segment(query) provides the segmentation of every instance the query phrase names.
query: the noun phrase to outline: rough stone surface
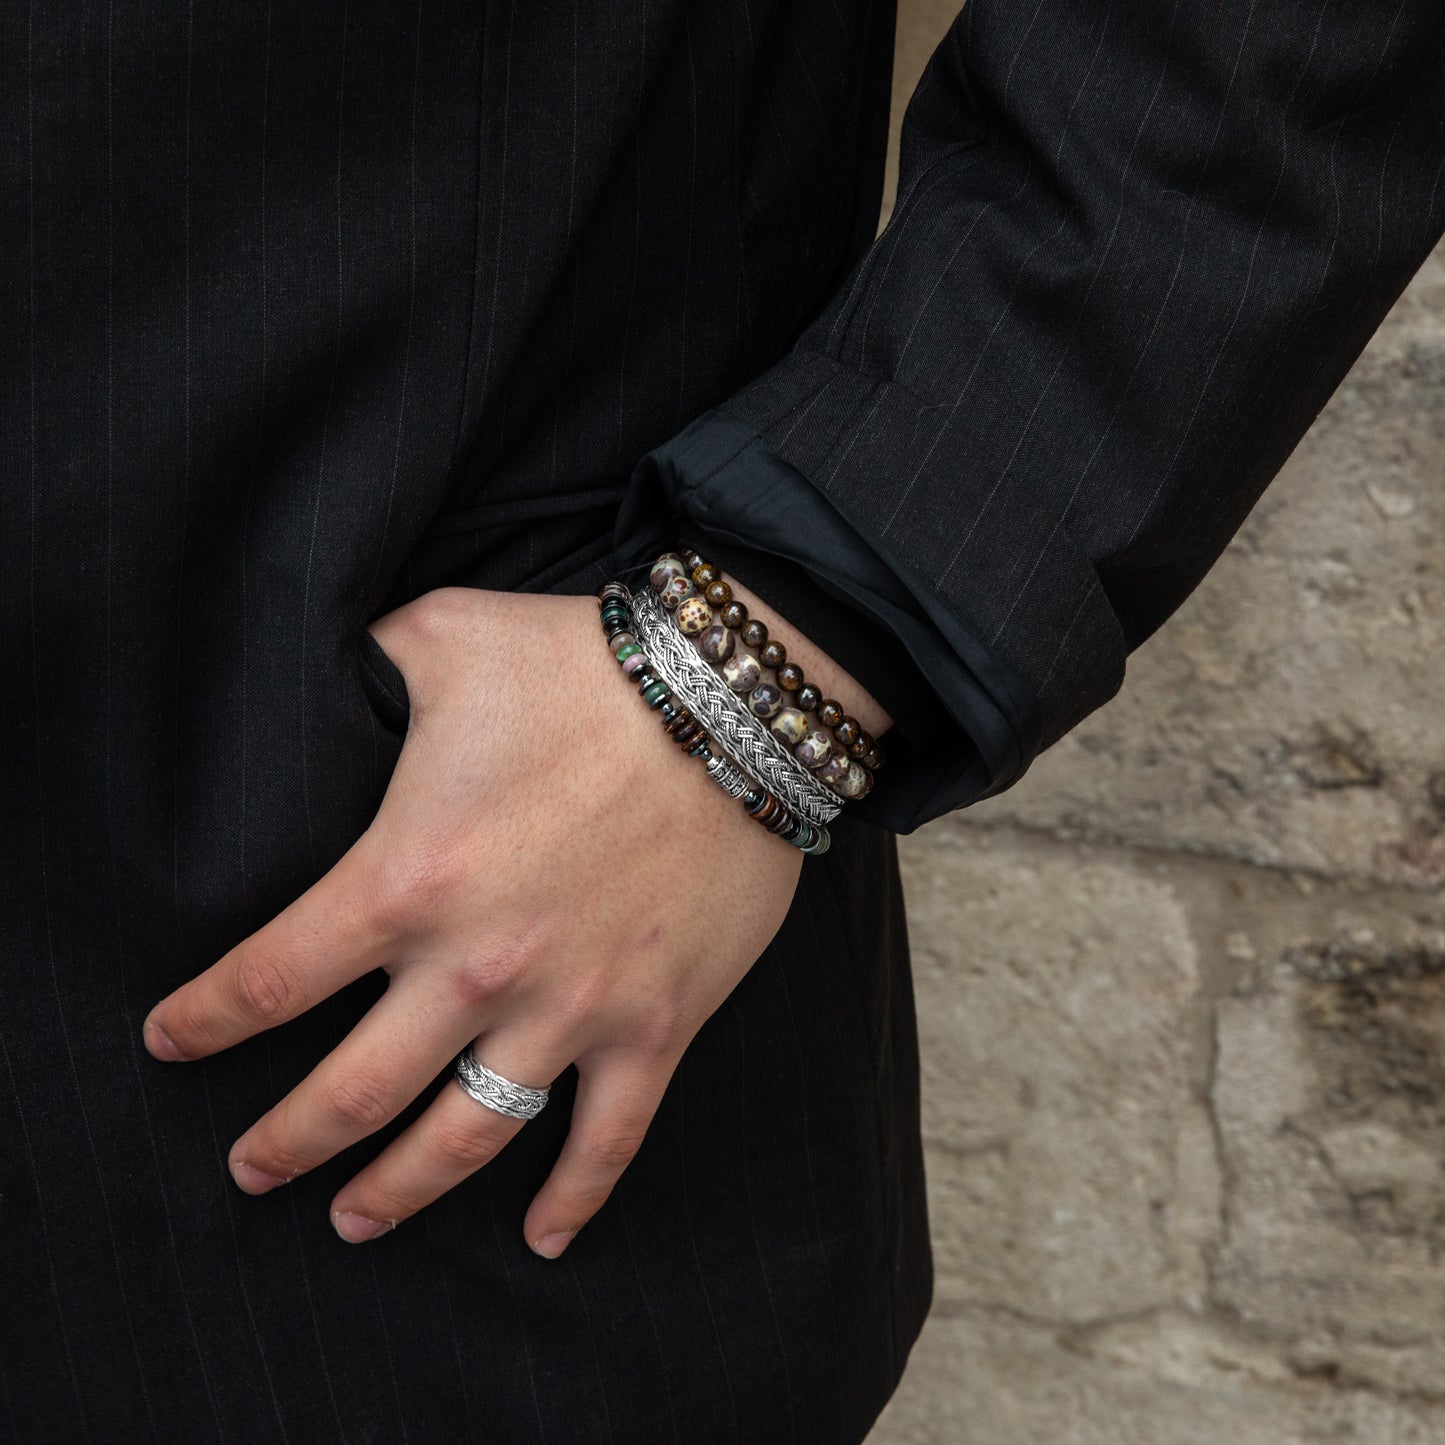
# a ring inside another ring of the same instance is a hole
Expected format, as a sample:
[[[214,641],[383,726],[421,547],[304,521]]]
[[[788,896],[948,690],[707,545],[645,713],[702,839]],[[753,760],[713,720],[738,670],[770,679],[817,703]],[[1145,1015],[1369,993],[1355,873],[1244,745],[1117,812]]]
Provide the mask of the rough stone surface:
[[[978,822],[1014,821],[1064,834],[1184,849],[1434,890],[1445,876],[1445,555],[1445,255],[1442,248],[1424,267],[1214,569],[1164,628],[1131,657],[1122,693],[1038,760],[1024,783],[970,811]]]
[[[1337,881],[1191,854],[1064,840],[1012,826],[983,827],[952,817],[903,841],[902,856],[919,999],[930,1210],[937,1268],[934,1310],[899,1391],[871,1436],[876,1444],[985,1445],[1333,1441],[1445,1443],[1445,900],[1348,876]]]

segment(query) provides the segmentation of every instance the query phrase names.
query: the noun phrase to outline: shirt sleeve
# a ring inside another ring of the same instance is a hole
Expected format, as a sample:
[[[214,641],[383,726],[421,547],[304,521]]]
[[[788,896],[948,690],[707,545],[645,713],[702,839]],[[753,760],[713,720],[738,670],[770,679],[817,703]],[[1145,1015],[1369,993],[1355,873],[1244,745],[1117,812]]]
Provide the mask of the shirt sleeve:
[[[905,735],[869,796],[849,809],[901,832],[1013,784],[1036,756],[1119,690],[1127,658],[1197,586],[1445,229],[1445,8],[1435,0],[1365,0],[1353,5],[1300,6],[1291,0],[1222,0],[1207,8],[1168,0],[1043,0],[1037,7],[971,0],[932,57],[903,118],[899,199],[889,223],[781,359],[639,463],[617,519],[619,560],[640,562],[644,536],[670,546],[682,524],[717,542],[783,559],[835,604],[895,640],[899,667],[927,685],[935,703]]]

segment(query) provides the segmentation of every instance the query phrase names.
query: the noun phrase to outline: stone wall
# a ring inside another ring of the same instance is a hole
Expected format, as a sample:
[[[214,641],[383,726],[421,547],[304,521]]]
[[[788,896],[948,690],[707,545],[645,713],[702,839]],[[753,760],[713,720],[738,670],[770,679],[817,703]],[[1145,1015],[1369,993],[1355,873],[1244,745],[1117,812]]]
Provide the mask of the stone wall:
[[[1445,1445],[1445,639],[1445,247],[1420,274],[1216,568],[1170,623],[1131,659],[1123,693],[1042,758],[1014,790],[901,839],[923,1039],[925,1127],[937,1269],[935,1307],[900,1389],[871,1438],[875,1445],[1289,1445],[1293,1442]],[[904,2],[896,110],[953,7]]]

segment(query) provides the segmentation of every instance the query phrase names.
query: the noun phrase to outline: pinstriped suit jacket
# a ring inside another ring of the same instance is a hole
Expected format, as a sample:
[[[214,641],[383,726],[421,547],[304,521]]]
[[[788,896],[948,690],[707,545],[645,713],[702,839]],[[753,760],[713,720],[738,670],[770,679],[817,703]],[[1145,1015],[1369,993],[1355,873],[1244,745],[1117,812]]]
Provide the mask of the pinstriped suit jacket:
[[[970,1],[910,106],[899,208],[876,244],[893,18],[885,0],[470,4],[457,0],[240,1],[229,8],[33,0],[0,9],[0,1216],[0,1436],[19,1441],[859,1441],[896,1382],[930,1301],[913,1010],[893,834],[1016,778],[1033,755],[1117,687],[1124,657],[1196,582],[1442,229],[1442,12],[1421,0],[1335,5]],[[365,621],[439,584],[582,593],[667,539],[676,517],[889,699],[909,698],[890,772],[805,873],[782,932],[690,1047],[634,1165],[561,1262],[532,1256],[519,1225],[567,1130],[571,1081],[491,1166],[364,1252],[340,1244],[325,1217],[331,1193],[429,1101],[274,1196],[240,1197],[224,1170],[228,1144],[318,1062],[381,993],[369,975],[294,1022],[177,1072],[144,1054],[138,1029],[151,1004],[262,924],[324,872],[368,824],[402,745],[406,705]]]

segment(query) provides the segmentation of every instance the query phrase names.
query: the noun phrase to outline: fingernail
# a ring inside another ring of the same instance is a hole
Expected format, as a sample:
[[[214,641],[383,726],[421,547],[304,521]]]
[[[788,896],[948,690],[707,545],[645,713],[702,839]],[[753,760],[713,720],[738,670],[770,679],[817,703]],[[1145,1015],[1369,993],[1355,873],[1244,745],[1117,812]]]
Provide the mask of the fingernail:
[[[238,1162],[232,1166],[232,1174],[235,1181],[242,1189],[249,1193],[259,1193],[268,1191],[287,1182],[286,1179],[269,1174],[245,1162]]]
[[[559,1256],[577,1231],[574,1229],[548,1234],[535,1241],[533,1245],[534,1251],[546,1258],[553,1259]]]
[[[150,1051],[166,1061],[181,1061],[182,1056],[176,1045],[164,1031],[155,1022],[147,1022],[144,1027],[144,1031]]]
[[[335,1211],[332,1216],[333,1225],[341,1238],[350,1243],[358,1243],[373,1239],[394,1226],[394,1222],[377,1222],[355,1213],[347,1211]]]

